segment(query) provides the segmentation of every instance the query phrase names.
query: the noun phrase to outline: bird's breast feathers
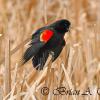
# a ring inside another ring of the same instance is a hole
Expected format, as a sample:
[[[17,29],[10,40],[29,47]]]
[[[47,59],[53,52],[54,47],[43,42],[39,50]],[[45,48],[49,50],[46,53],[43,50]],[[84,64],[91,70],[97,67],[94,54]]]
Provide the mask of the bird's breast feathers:
[[[49,41],[53,35],[55,33],[51,30],[47,29],[48,30],[45,30],[41,33],[40,37],[40,41],[42,42],[46,42],[45,43]]]

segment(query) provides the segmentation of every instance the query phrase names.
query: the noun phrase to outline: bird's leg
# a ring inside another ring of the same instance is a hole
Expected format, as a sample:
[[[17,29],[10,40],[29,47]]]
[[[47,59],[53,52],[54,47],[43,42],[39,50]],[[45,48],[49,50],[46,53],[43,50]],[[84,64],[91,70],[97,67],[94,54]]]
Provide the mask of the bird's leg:
[[[54,59],[54,52],[52,51],[51,50],[49,54],[52,56],[52,62]]]

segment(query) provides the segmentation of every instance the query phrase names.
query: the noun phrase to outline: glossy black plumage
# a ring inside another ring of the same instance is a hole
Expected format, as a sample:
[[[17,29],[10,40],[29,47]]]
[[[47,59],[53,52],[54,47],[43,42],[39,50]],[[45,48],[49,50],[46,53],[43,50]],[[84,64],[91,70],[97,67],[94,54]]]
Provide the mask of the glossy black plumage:
[[[58,57],[62,50],[65,45],[65,43],[64,36],[66,32],[68,32],[70,26],[70,22],[68,20],[64,19],[60,20],[59,20],[51,24],[46,26],[39,29],[32,35],[32,39],[29,47],[25,52],[23,56],[23,64],[25,63],[32,58],[32,61],[33,67],[37,69],[38,70],[44,69],[43,68],[45,63],[48,57],[50,52],[54,52],[54,56],[53,59],[54,57],[53,61],[56,60],[57,56]],[[52,34],[53,34],[47,42],[41,41],[40,36],[41,38],[41,33],[42,35],[45,30],[49,30],[53,32]]]

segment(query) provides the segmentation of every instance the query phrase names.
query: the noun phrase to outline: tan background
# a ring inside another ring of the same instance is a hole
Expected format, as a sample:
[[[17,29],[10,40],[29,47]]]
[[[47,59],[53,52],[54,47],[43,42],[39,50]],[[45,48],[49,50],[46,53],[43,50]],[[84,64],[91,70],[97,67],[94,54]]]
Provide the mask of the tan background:
[[[12,96],[11,93],[9,98],[14,99],[14,96],[18,100],[27,98],[27,100],[30,99],[29,100],[37,98],[37,100],[66,100],[66,98],[69,100],[76,100],[76,98],[79,100],[84,100],[88,98],[90,100],[99,100],[99,95],[95,94],[91,96],[68,96],[70,95],[56,96],[50,94],[47,96],[43,96],[40,92],[40,91],[43,86],[48,86],[52,91],[55,87],[63,85],[64,86],[68,89],[70,88],[74,89],[76,88],[82,90],[82,91],[88,87],[91,87],[93,90],[100,87],[100,80],[99,75],[100,71],[100,0],[0,0],[0,83],[1,93],[0,97],[6,98],[6,94],[11,90]],[[63,50],[59,58],[54,62],[52,66],[54,68],[46,69],[42,70],[44,71],[39,72],[35,71],[35,70],[32,66],[31,61],[30,61],[26,64],[23,66],[17,71],[16,70],[17,65],[22,55],[28,46],[28,45],[19,45],[22,43],[28,38],[29,38],[33,31],[34,31],[40,27],[41,27],[54,21],[61,18],[65,18],[71,21],[72,25],[72,26],[70,34],[65,36],[66,42],[66,46]],[[5,69],[7,72],[6,66],[10,67],[10,73],[9,75],[9,70],[7,75],[5,75]],[[12,50],[17,47],[19,49],[12,54],[8,52]],[[10,50],[8,48],[7,41],[9,41],[10,39]],[[5,86],[6,84],[7,86],[11,85],[11,88],[6,89]],[[20,96],[20,93],[22,93],[25,92],[24,96]],[[11,81],[7,84],[5,80]],[[38,85],[35,84],[36,80],[38,81]],[[45,77],[41,77],[42,72]],[[11,78],[9,80],[8,76],[9,78],[11,74]],[[29,92],[28,88],[31,87]],[[69,52],[69,58],[67,55]],[[45,72],[48,70],[48,73]],[[37,92],[35,91],[37,88]],[[9,56],[6,55],[8,54]],[[8,62],[11,61],[10,63]],[[29,93],[30,95],[27,94]]]

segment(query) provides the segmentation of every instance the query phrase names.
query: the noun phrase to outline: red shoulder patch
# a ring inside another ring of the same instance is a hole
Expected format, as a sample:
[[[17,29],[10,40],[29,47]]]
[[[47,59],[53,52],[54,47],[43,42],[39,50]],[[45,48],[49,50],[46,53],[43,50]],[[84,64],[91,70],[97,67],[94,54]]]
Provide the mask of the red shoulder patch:
[[[41,33],[40,37],[40,41],[47,42],[49,39],[50,41],[50,39],[53,35],[54,32],[51,30],[45,30]]]

